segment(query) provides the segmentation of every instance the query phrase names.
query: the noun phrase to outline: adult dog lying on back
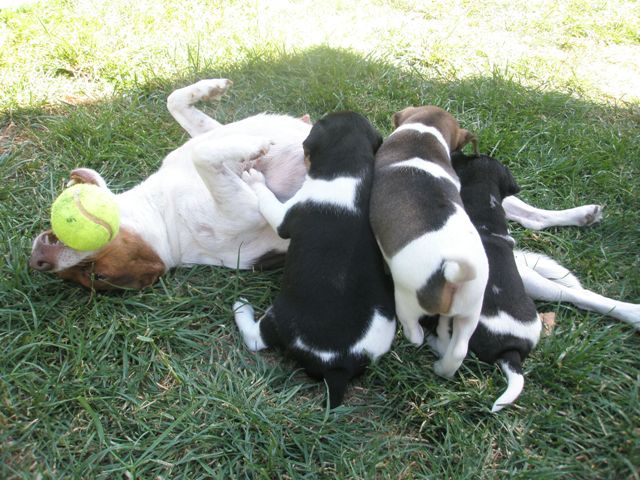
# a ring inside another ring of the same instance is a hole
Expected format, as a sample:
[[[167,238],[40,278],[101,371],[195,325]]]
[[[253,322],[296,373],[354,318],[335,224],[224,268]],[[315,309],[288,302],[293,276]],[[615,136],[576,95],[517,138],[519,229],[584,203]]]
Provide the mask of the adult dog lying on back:
[[[259,114],[224,126],[193,106],[199,101],[220,98],[232,83],[225,79],[210,79],[176,90],[168,98],[168,110],[192,138],[166,156],[159,170],[133,188],[116,196],[121,212],[121,232],[110,244],[97,251],[81,252],[65,247],[48,229],[34,239],[29,265],[35,270],[53,273],[63,278],[97,290],[120,288],[142,288],[152,285],[162,274],[175,267],[192,264],[204,264],[246,269],[282,264],[288,243],[277,235],[258,211],[256,195],[240,178],[241,172],[253,167],[263,173],[268,186],[282,202],[292,197],[302,184],[306,173],[302,143],[312,129],[308,117],[296,118],[283,115]],[[589,225],[601,219],[601,206],[589,205],[558,211],[538,209],[510,196],[503,205],[508,218],[533,229],[565,225]],[[623,304],[589,292],[604,301],[579,306],[631,322],[640,320],[640,311],[617,317],[617,306]],[[523,260],[521,274],[528,276],[523,281],[534,289],[547,282],[547,273],[534,262],[526,264]],[[107,188],[105,180],[93,169],[79,168],[71,172],[71,182],[92,183]],[[545,299],[547,288],[529,291],[533,297]],[[579,298],[566,299],[575,303]]]

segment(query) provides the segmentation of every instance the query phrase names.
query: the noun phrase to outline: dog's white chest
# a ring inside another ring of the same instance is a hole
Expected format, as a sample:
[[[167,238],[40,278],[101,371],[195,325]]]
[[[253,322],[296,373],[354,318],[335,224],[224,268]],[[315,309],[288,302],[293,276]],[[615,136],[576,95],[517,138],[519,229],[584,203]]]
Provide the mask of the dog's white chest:
[[[331,180],[315,179],[307,177],[301,189],[285,204],[287,209],[296,204],[307,203],[312,203],[320,205],[324,205],[353,212],[357,212],[356,199],[358,189],[361,179],[356,177],[341,177]]]

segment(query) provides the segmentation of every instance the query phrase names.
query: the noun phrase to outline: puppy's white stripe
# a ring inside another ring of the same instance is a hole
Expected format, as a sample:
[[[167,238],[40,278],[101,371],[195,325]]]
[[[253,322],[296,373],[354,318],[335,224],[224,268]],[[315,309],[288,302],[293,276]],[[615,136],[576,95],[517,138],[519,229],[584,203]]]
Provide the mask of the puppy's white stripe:
[[[512,403],[520,394],[524,386],[524,376],[511,369],[508,363],[504,361],[499,361],[500,366],[507,378],[508,384],[507,389],[503,393],[494,403],[491,411],[494,413],[500,411],[503,407]]]
[[[439,165],[427,159],[422,159],[418,157],[415,157],[410,159],[392,164],[391,167],[400,168],[400,167],[411,168],[415,168],[423,171],[437,178],[443,178],[452,182],[456,187],[459,192],[460,188],[460,184],[459,180],[453,177],[443,168]]]
[[[323,361],[328,363],[334,359],[339,353],[332,351],[325,351],[316,349],[305,344],[301,338],[297,337],[294,343],[294,346],[299,349],[305,351],[314,355],[318,357]]]
[[[395,330],[396,326],[394,321],[386,317],[376,310],[374,310],[369,327],[362,338],[357,343],[351,347],[350,351],[352,354],[365,353],[374,360],[389,351],[390,347],[395,335]]]
[[[497,316],[481,316],[481,323],[491,332],[497,334],[505,334],[531,341],[534,347],[539,339],[542,326],[542,322],[538,319],[527,323],[522,323],[516,320],[510,315],[503,311],[499,311]]]
[[[421,133],[428,133],[434,136],[444,148],[449,156],[449,146],[440,131],[434,127],[425,125],[421,123],[407,123],[398,127],[391,135],[406,130],[412,130],[417,131]]]
[[[374,310],[369,326],[363,337],[350,348],[350,354],[365,354],[373,360],[388,352],[395,336],[395,329],[396,325],[395,321],[389,319],[376,310]],[[308,345],[298,336],[294,342],[294,346],[299,349],[312,354],[319,358],[324,362],[329,363],[338,356],[338,352],[327,350],[319,350]]]
[[[321,204],[325,204],[342,208],[350,211],[357,212],[357,208],[355,203],[357,192],[361,179],[356,177],[341,177],[331,180],[314,179],[307,177],[301,189],[285,204],[287,209],[298,203],[307,202],[311,202]]]

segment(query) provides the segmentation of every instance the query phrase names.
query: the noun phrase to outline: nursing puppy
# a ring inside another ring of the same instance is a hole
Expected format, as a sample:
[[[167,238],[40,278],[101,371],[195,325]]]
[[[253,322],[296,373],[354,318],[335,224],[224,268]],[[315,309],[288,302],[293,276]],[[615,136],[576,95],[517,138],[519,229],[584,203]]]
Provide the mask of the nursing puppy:
[[[514,401],[522,391],[524,384],[522,363],[539,340],[542,324],[533,301],[526,293],[513,253],[515,242],[509,234],[506,215],[501,202],[506,197],[518,193],[519,188],[509,169],[496,160],[486,155],[467,156],[459,152],[453,155],[453,166],[461,181],[461,196],[468,215],[480,234],[489,263],[489,277],[485,292],[480,320],[468,346],[480,360],[490,363],[498,363],[508,379],[508,389],[493,403],[492,412],[496,412]],[[444,351],[449,335],[448,319],[441,318],[438,325],[436,342],[432,336],[428,342],[439,352]]]
[[[300,190],[288,201],[281,203],[265,185],[262,175],[254,170],[244,174],[244,178],[254,190],[258,198],[260,212],[282,238],[291,239],[285,260],[281,289],[272,306],[259,321],[255,322],[253,309],[244,300],[234,303],[235,320],[248,348],[253,351],[268,347],[275,347],[287,351],[313,378],[326,380],[329,391],[330,407],[334,408],[341,403],[349,380],[364,371],[368,363],[388,351],[395,334],[394,304],[390,277],[384,273],[384,265],[369,223],[369,202],[375,154],[383,139],[364,117],[352,112],[341,112],[328,115],[315,124],[303,144],[308,174]]]
[[[408,107],[394,116],[395,130],[377,151],[371,202],[371,220],[374,233],[389,267],[394,281],[396,313],[407,338],[416,345],[422,344],[425,335],[418,321],[423,315],[443,315],[452,318],[452,338],[440,360],[434,364],[434,372],[445,377],[452,377],[467,354],[468,343],[477,325],[488,274],[487,260],[479,235],[464,210],[459,193],[459,182],[451,164],[450,153],[475,140],[469,132],[460,128],[454,117],[439,107]]]

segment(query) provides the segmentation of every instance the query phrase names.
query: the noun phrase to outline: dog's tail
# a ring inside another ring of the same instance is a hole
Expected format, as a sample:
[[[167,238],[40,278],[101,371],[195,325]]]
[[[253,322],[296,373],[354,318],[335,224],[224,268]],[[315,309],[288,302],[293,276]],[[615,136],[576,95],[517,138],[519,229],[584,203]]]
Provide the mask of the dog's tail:
[[[254,310],[245,298],[239,298],[233,305],[234,319],[246,345],[249,350],[254,351],[260,350],[266,348],[266,345],[262,337],[260,330],[260,322],[255,322]]]
[[[455,284],[459,284],[473,280],[477,274],[475,266],[465,258],[451,258],[443,262],[442,269],[444,278],[450,283]]]
[[[527,251],[519,250],[514,250],[514,257],[518,268],[525,267],[533,270],[545,278],[563,286],[574,289],[583,289],[579,280],[567,269],[550,258],[544,255]]]
[[[331,409],[338,407],[342,403],[348,383],[352,376],[345,368],[335,368],[326,372],[324,376],[329,392],[329,401]]]
[[[524,386],[524,378],[521,364],[522,360],[520,355],[516,350],[511,350],[503,353],[497,362],[507,378],[508,385],[506,390],[503,393],[494,403],[491,411],[494,413],[499,411],[504,407],[514,402],[520,394]]]

